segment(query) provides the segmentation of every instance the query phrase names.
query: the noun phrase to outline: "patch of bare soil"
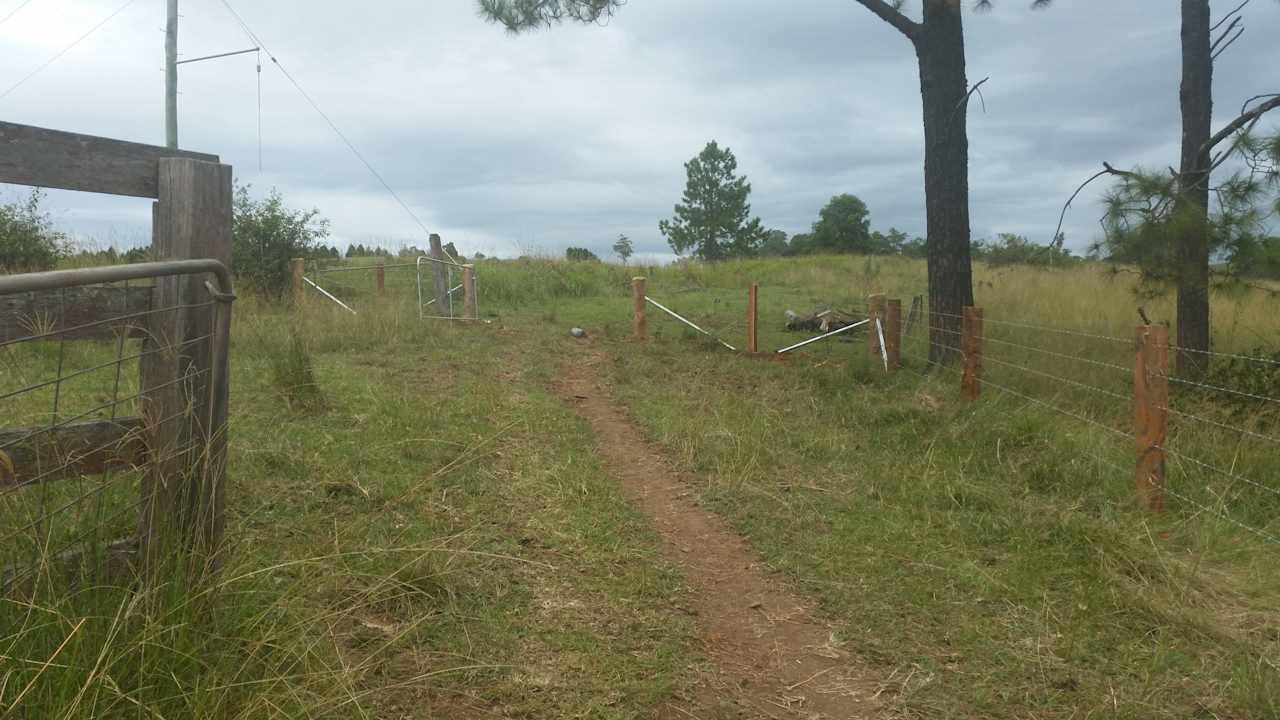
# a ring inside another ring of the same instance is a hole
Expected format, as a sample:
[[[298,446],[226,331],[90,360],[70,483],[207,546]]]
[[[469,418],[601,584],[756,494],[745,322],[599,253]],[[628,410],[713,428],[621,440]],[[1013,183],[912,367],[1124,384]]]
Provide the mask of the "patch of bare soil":
[[[602,354],[583,346],[563,367],[557,390],[593,426],[607,470],[618,479],[630,500],[649,516],[664,540],[664,556],[682,569],[691,594],[689,611],[695,615],[711,667],[700,675],[694,696],[673,702],[661,710],[658,717],[722,720],[733,718],[802,718],[809,720],[879,717],[878,684],[852,657],[834,645],[831,628],[813,615],[812,601],[787,589],[720,517],[696,504],[690,489],[610,397],[598,374]]]

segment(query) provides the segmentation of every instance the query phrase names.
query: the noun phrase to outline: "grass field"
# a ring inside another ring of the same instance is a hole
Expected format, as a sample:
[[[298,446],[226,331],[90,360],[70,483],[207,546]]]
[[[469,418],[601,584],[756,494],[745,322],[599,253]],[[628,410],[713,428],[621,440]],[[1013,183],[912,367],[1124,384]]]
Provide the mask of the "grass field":
[[[839,628],[837,641],[883,677],[890,716],[916,718],[1255,718],[1280,716],[1280,549],[1232,522],[1280,535],[1276,494],[1237,478],[1276,483],[1275,405],[1191,387],[1176,391],[1170,447],[1231,474],[1171,460],[1171,512],[1153,517],[1137,508],[1132,487],[1131,405],[1126,405],[1138,304],[1156,321],[1172,319],[1168,300],[1135,300],[1126,278],[1088,266],[1063,271],[979,268],[978,303],[986,309],[990,382],[979,404],[963,404],[952,368],[927,369],[923,327],[908,338],[904,371],[888,377],[867,352],[865,337],[817,344],[785,365],[741,357],[654,313],[649,343],[630,342],[630,277],[646,274],[651,295],[736,345],[743,341],[746,284],[761,284],[761,345],[771,349],[802,339],[781,329],[783,310],[808,311],[820,302],[858,311],[871,290],[907,299],[924,291],[923,266],[905,260],[840,257],[640,268],[530,261],[483,261],[477,268],[483,326],[418,323],[411,270],[387,270],[388,298],[377,299],[364,272],[332,275],[359,316],[317,299],[299,313],[245,297],[234,312],[229,565],[213,584],[188,588],[178,579],[147,594],[107,590],[0,600],[0,712],[15,717],[370,717],[650,717],[665,699],[686,693],[703,659],[681,576],[659,556],[657,535],[602,469],[590,429],[550,390],[577,325],[609,356],[608,381],[637,424],[691,478],[698,501],[726,518],[760,556]],[[1280,347],[1274,300],[1257,292],[1215,297],[1215,347],[1232,353]],[[7,387],[56,373],[54,352],[6,347],[2,366]],[[45,398],[5,400],[2,415],[37,422]],[[0,496],[5,523],[31,513],[32,496]],[[1276,386],[1264,370],[1214,376],[1260,388]],[[67,369],[117,349],[83,342]],[[106,377],[69,391],[68,403],[90,403]]]

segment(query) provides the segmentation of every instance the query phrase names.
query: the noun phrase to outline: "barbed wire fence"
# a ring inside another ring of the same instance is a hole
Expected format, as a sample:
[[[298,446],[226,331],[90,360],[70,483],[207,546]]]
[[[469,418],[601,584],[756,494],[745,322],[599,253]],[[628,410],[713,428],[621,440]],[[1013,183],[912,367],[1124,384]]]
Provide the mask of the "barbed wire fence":
[[[931,326],[932,333],[962,335],[959,363],[945,363],[930,359],[928,349],[939,345],[927,335],[908,339],[903,354],[923,367],[944,372],[1013,400],[1045,409],[1093,432],[1081,453],[1117,479],[1130,478],[1140,504],[1151,512],[1165,512],[1167,503],[1185,517],[1208,516],[1269,543],[1280,544],[1276,524],[1280,487],[1263,479],[1276,471],[1267,464],[1280,440],[1271,428],[1280,420],[1280,399],[1270,395],[1227,387],[1227,383],[1184,378],[1170,371],[1168,356],[1186,350],[1168,342],[1167,326],[1138,326],[1133,339],[1001,318],[983,318],[975,333]],[[1237,353],[1206,352],[1211,357],[1257,368],[1276,368],[1280,361]],[[1131,366],[1121,364],[1128,354]]]
[[[1002,317],[985,317],[982,308],[965,308],[964,314],[946,313],[928,308],[922,292],[910,294],[907,302],[878,293],[861,299],[850,308],[865,318],[776,350],[759,351],[756,340],[758,288],[751,286],[740,302],[694,302],[669,287],[661,299],[652,298],[644,277],[633,280],[633,338],[647,339],[653,317],[682,324],[687,337],[704,335],[724,348],[767,355],[806,349],[829,338],[862,336],[873,363],[892,373],[904,365],[959,380],[960,395],[972,401],[989,394],[1052,413],[1083,432],[1061,431],[1079,438],[1081,456],[1109,476],[1131,484],[1135,504],[1155,514],[1173,510],[1172,518],[1208,517],[1270,543],[1280,544],[1280,481],[1275,481],[1280,401],[1280,358],[1235,352],[1194,351],[1169,343],[1166,325],[1141,325],[1131,337]],[[1169,356],[1197,352],[1210,357],[1209,374],[1201,378],[1184,377],[1170,371]]]

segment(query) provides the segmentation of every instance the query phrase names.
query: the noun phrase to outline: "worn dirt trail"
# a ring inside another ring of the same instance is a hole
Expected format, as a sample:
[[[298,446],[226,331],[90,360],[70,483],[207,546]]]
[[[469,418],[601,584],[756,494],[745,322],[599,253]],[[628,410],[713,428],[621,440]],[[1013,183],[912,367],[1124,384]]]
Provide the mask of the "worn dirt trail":
[[[691,591],[691,605],[711,668],[700,676],[694,697],[677,700],[661,710],[658,717],[721,720],[733,718],[801,718],[815,720],[879,717],[876,693],[880,685],[846,653],[832,645],[830,628],[812,615],[813,602],[788,590],[720,517],[698,506],[689,488],[609,396],[597,369],[604,356],[588,347],[579,347],[563,368],[557,389],[593,427],[608,471],[618,479],[630,500],[650,517],[664,540],[664,556],[682,569]]]

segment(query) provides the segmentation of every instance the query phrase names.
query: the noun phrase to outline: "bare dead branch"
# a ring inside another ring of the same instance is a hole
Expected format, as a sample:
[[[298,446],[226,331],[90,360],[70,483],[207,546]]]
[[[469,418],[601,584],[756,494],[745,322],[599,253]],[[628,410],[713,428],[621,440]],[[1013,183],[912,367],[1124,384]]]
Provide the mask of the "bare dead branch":
[[[884,0],[855,0],[910,39],[914,44],[919,36],[920,25],[909,18]]]
[[[973,86],[966,94],[964,98],[960,103],[957,108],[967,105],[972,95],[976,93],[978,94],[982,104],[983,112],[986,113],[985,100],[980,91],[980,87],[990,80],[989,76],[984,78]]]
[[[1236,33],[1219,49],[1211,54],[1211,61],[1214,61],[1233,44],[1240,38],[1244,31],[1244,27],[1240,27]]]
[[[1201,149],[1201,153],[1206,153],[1244,127],[1253,123],[1264,114],[1280,106],[1280,94],[1270,96],[1269,100],[1242,114],[1209,139]]]
[[[1064,206],[1060,215],[1060,218],[1051,243],[1056,242],[1060,234],[1068,210],[1071,206],[1073,202],[1086,187],[1101,177],[1106,175],[1125,176],[1133,176],[1131,172],[1116,169],[1108,163],[1104,162],[1103,169],[1092,176],[1080,185],[1070,197]]]
[[[1211,33],[1215,31],[1225,23],[1229,21],[1244,9],[1252,0],[1244,0],[1239,6],[1225,15],[1209,29]]]
[[[1242,104],[1240,112],[1242,114],[1248,110],[1249,105],[1258,100],[1267,98],[1280,97],[1280,93],[1267,93],[1253,96],[1249,98]]]
[[[1210,50],[1212,52],[1218,48],[1219,44],[1235,30],[1242,22],[1242,18],[1238,17],[1233,20],[1211,45]]]

